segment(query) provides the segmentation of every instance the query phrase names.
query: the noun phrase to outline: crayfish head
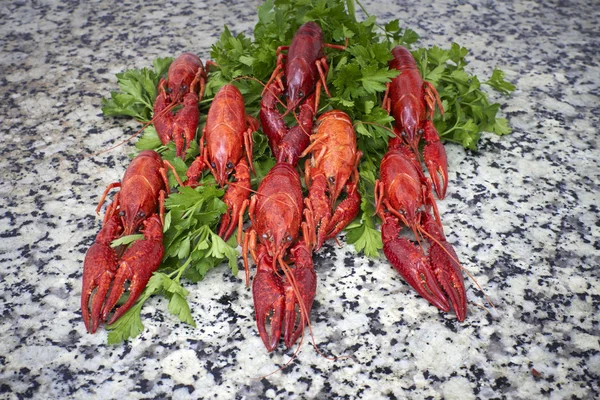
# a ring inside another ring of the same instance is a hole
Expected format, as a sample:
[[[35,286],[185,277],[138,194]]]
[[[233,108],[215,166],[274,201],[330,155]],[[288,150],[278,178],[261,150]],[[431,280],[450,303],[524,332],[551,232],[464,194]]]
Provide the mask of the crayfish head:
[[[268,254],[275,260],[284,255],[289,247],[290,247],[294,239],[293,235],[290,234],[285,227],[279,227],[270,231],[271,232],[266,232],[261,235],[261,242],[264,243]]]
[[[286,75],[287,83],[287,108],[285,114],[297,108],[306,97],[311,94],[314,89],[315,84],[315,80],[311,73],[311,66],[307,65],[304,59],[297,59],[295,62],[295,67],[289,71],[289,75]]]
[[[211,169],[217,183],[220,187],[224,187],[226,183],[227,184],[229,176],[232,172],[235,166],[235,165],[229,156],[223,152],[218,152],[213,158],[210,164]]]
[[[155,206],[150,208],[142,206],[135,204],[130,204],[129,206],[119,212],[122,220],[122,224],[124,228],[124,236],[133,234],[137,232],[140,226],[149,215],[153,214],[152,210]]]
[[[206,79],[206,73],[200,59],[193,53],[186,52],[181,55],[170,65],[168,73],[168,92],[172,102],[177,103],[181,101],[186,93],[192,92],[196,92],[198,85],[193,82],[197,82],[196,76],[201,76]]]

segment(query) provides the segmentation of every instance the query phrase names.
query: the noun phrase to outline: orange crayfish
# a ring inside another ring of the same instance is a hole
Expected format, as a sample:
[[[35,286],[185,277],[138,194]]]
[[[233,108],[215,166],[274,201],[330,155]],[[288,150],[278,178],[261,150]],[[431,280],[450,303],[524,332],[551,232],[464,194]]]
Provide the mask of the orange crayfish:
[[[311,143],[301,156],[312,153],[311,159],[305,162],[305,179],[309,192],[308,199],[314,218],[314,223],[317,227],[317,240],[316,249],[320,248],[324,241],[334,237],[355,218],[359,210],[361,198],[357,188],[359,179],[358,166],[362,153],[357,150],[356,137],[350,118],[343,111],[333,110],[322,114],[317,120],[314,134],[310,136]],[[348,196],[336,206],[336,202],[344,190]]]

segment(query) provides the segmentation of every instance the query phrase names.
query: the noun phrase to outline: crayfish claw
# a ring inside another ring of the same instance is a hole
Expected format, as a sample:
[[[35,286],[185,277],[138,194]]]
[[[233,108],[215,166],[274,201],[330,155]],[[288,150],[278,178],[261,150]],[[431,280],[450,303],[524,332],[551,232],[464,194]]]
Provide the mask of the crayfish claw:
[[[395,218],[388,216],[382,226],[382,237],[384,244],[384,254],[391,264],[396,269],[409,285],[413,287],[418,293],[436,307],[445,312],[450,311],[450,306],[441,287],[439,285],[431,265],[420,247],[416,246],[406,238],[399,238],[398,234],[400,230],[399,224]]]
[[[253,296],[257,327],[262,340],[269,353],[276,348],[281,336],[285,303],[285,296],[283,283],[280,277],[273,272],[272,265],[273,259],[266,254],[266,249],[261,245],[257,262],[257,272],[253,282]],[[270,329],[267,329],[267,325],[270,325]]]
[[[156,130],[157,134],[163,145],[168,144],[173,138],[173,125],[174,117],[170,109],[170,102],[164,90],[160,90],[159,86],[159,92],[155,101],[153,110],[154,114],[153,123]],[[164,79],[161,79],[161,85],[165,83]]]
[[[446,241],[442,228],[430,214],[425,212],[420,212],[420,219],[423,230],[430,235],[429,262],[433,269],[438,281],[452,304],[458,320],[461,322],[466,318],[466,292],[464,286],[462,273],[458,258],[451,244]]]
[[[117,268],[118,258],[116,251],[110,247],[110,243],[121,233],[123,229],[118,216],[113,216],[106,221],[98,234],[94,243],[87,251],[84,262],[81,304],[82,315],[86,329],[90,333],[95,333],[99,324],[102,306]],[[90,322],[90,298],[92,303],[91,310],[91,325]]]
[[[184,160],[186,157],[186,153],[195,137],[199,119],[198,100],[198,96],[193,92],[188,92],[183,98],[183,108],[177,113],[172,122],[172,135],[176,145],[176,155]]]
[[[318,246],[319,249],[325,241],[336,236],[340,232],[356,217],[360,208],[361,197],[355,183],[349,183],[347,186],[347,190],[348,196],[343,200],[340,203],[337,207],[331,219],[323,231],[319,231]]]
[[[293,286],[288,282],[286,282],[285,327],[284,341],[287,348],[291,348],[302,334],[307,323],[307,318],[310,313],[316,292],[316,275],[311,254],[306,246],[301,242],[290,250],[294,257],[295,267],[291,270],[293,275],[294,283],[300,296],[304,310],[307,315],[305,316],[296,294],[294,293]]]
[[[113,262],[112,256],[108,261],[97,265],[99,267],[94,269],[87,260],[84,264],[84,277],[83,282],[81,303],[82,315],[86,328],[89,333],[95,333],[100,322],[101,310],[108,291],[116,270],[117,257],[115,253]],[[90,323],[90,313],[89,306],[90,298],[92,303],[91,308],[91,326]],[[89,254],[94,252],[93,245],[88,252]],[[97,291],[92,296],[93,290]]]
[[[221,219],[218,234],[223,240],[227,241],[237,227],[240,215],[245,212],[244,202],[250,197],[251,189],[251,182],[249,166],[246,160],[241,159],[235,168],[236,182],[229,185],[222,200],[227,205],[227,209]]]
[[[110,319],[109,324],[113,323],[125,313],[135,302],[140,296],[154,272],[158,267],[162,261],[164,250],[162,242],[162,223],[157,215],[152,215],[150,218],[144,221],[144,239],[138,240],[129,246],[119,261],[119,266],[113,282],[111,291],[107,300],[102,309],[102,319],[106,321],[110,313],[115,306],[125,290],[125,282],[129,280],[129,296],[126,302],[116,310],[112,318]]]
[[[447,157],[445,149],[432,122],[430,121],[426,121],[424,129],[424,135],[425,145],[423,151],[423,157],[436,193],[439,199],[443,199],[445,196],[448,183],[448,178]]]

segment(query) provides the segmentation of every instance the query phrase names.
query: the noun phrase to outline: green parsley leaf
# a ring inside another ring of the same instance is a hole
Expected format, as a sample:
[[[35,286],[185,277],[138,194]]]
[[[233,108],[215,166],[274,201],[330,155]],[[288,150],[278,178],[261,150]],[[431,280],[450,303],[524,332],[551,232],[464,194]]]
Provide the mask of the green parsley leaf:
[[[132,235],[123,236],[119,238],[112,241],[111,244],[111,248],[115,248],[122,245],[127,245],[144,237],[143,234],[130,234]]]
[[[357,252],[363,252],[366,256],[375,258],[379,256],[379,250],[383,248],[383,244],[380,231],[365,224],[357,224],[355,225],[349,225],[346,229],[347,234],[346,237],[346,242],[349,244],[353,244]]]
[[[141,70],[133,69],[117,74],[117,82],[122,92],[111,92],[111,99],[102,99],[102,112],[107,116],[128,116],[133,117],[139,121],[144,122],[150,121],[153,111],[153,107],[154,101],[157,95],[157,86],[161,76],[165,74],[173,59],[171,58],[160,58],[154,61],[154,69],[141,68]]]
[[[515,90],[515,86],[512,84],[504,80],[504,76],[505,76],[504,72],[500,70],[495,68],[493,71],[491,78],[487,81],[485,83],[504,94],[509,94]]]

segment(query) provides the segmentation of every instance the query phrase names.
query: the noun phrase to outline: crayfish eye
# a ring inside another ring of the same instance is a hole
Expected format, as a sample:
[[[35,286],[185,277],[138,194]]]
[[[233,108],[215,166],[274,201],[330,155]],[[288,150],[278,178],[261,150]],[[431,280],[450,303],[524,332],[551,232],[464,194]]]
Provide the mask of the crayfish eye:
[[[420,135],[422,135],[424,132],[425,131],[421,128],[422,129],[418,129],[417,133]]]
[[[233,164],[231,161],[228,161],[226,165],[226,166],[228,169],[232,169],[234,165]]]
[[[146,213],[143,211],[139,211],[138,214],[138,216],[142,218],[146,216]]]
[[[119,212],[120,217],[121,216],[125,216],[125,210],[124,212],[123,210]]]
[[[188,88],[188,86],[187,85],[183,85],[182,87],[182,91],[186,91]]]
[[[335,181],[335,177],[333,176],[331,176],[328,178],[329,182],[333,184]]]
[[[288,242],[291,242],[292,239],[291,235],[288,235],[286,239]]]
[[[172,88],[168,88],[164,91],[168,94],[170,94],[172,92]]]
[[[302,90],[299,90],[298,94],[299,98],[303,98],[304,96],[304,94]]]
[[[403,138],[404,137],[408,136],[407,135],[407,134],[404,130],[402,133]]]
[[[268,234],[264,233],[260,236],[264,239],[267,239],[267,235]]]
[[[216,163],[215,162],[211,162],[211,166],[212,168],[216,168]]]

